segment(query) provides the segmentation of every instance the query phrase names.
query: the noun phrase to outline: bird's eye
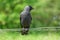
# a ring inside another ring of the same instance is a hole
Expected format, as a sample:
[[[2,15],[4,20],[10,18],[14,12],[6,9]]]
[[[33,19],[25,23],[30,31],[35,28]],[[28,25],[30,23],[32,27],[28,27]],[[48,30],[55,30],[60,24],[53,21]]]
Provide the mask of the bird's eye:
[[[34,9],[30,6],[29,7],[30,7],[30,10]]]

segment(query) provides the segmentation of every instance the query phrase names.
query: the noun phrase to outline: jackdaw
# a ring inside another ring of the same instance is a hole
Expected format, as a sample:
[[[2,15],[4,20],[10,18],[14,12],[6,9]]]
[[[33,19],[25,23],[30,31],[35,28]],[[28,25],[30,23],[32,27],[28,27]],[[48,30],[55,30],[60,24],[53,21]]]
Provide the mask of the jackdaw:
[[[22,30],[21,29],[21,34],[24,35],[28,34],[28,33],[30,26],[32,19],[30,12],[33,8],[30,6],[26,6],[22,12],[21,11],[20,18],[20,22]]]

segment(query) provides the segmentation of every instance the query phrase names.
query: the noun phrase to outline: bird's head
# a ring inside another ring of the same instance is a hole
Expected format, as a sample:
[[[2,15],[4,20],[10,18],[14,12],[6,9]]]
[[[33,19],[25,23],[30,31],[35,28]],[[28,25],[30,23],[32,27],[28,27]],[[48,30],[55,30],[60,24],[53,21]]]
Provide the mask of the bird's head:
[[[23,9],[27,11],[31,11],[33,9],[32,6],[27,6]]]

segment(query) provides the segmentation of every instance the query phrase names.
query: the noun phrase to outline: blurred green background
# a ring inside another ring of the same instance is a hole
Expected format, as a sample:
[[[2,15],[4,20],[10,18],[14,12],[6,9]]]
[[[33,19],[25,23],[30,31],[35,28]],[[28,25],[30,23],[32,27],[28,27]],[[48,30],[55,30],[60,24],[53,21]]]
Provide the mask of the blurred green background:
[[[60,0],[0,0],[0,28],[3,28],[1,29],[6,28],[20,28],[20,18],[19,20],[20,14],[23,10],[26,5],[30,5],[35,9],[31,11],[32,19],[31,27],[37,28],[35,27],[39,28],[37,27],[56,27],[60,26]]]

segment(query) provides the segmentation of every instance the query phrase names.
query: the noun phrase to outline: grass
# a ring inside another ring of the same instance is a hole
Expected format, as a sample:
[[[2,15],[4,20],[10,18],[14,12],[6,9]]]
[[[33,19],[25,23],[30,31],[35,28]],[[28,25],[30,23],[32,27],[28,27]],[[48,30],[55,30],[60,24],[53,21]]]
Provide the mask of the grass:
[[[59,34],[55,32],[51,32],[45,33],[41,32],[37,34],[38,33],[33,34],[35,33],[31,33],[27,35],[22,35],[18,32],[0,32],[0,40],[60,40],[60,34]]]

